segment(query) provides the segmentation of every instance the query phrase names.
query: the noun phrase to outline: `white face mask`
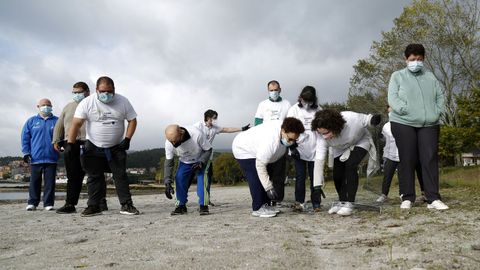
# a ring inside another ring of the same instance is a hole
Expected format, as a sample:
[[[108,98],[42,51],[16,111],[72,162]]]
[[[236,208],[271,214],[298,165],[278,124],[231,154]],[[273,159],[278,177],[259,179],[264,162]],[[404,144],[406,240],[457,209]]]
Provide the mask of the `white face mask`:
[[[407,66],[407,67],[410,71],[415,73],[416,72],[420,71],[423,67],[423,61],[419,61],[415,60],[416,61],[408,61]]]

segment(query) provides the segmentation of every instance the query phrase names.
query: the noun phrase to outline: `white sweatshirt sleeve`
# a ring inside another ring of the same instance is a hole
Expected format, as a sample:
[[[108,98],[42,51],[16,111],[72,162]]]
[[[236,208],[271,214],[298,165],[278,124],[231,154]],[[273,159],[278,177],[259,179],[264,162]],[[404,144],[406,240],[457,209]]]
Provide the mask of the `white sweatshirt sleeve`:
[[[273,185],[271,181],[270,180],[267,170],[267,163],[264,162],[257,159],[255,164],[257,172],[258,175],[261,183],[265,190],[266,191],[267,191],[273,188]]]

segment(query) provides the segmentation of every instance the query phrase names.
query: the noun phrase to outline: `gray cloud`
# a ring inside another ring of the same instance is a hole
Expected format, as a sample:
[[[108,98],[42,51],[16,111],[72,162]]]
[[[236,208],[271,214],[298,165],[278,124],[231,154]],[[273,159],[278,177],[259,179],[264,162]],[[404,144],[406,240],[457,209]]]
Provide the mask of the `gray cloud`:
[[[77,81],[86,81],[93,90],[97,78],[102,75],[109,75],[115,80],[117,91],[130,99],[138,113],[139,127],[132,143],[132,149],[163,147],[163,128],[169,123],[189,124],[202,120],[205,109],[212,108],[220,112],[219,121],[226,126],[240,126],[252,121],[258,102],[266,98],[266,82],[274,78],[282,82],[283,96],[293,103],[302,87],[307,84],[316,86],[321,101],[345,101],[353,66],[358,58],[367,57],[372,40],[379,39],[381,31],[387,31],[392,27],[394,19],[410,1],[381,0],[363,1],[117,1],[12,1],[0,1],[0,112],[2,116],[0,134],[0,155],[20,155],[20,131],[26,119],[36,113],[36,101],[43,97],[50,97],[57,115],[70,99],[71,86]],[[229,148],[234,135],[229,134],[217,136],[215,147]]]

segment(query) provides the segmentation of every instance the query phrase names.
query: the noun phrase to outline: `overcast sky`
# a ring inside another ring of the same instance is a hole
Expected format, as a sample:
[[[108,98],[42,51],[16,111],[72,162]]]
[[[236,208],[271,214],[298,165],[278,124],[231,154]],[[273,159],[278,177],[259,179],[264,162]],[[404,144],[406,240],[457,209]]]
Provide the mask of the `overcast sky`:
[[[346,100],[352,68],[358,59],[367,57],[373,40],[380,40],[381,31],[390,31],[394,20],[411,1],[400,0],[272,1],[208,1],[204,0],[140,1],[113,0],[109,1],[33,1],[1,0],[0,6],[0,156],[21,155],[20,136],[22,127],[27,118],[37,113],[36,103],[41,97],[51,98],[54,108],[54,114],[58,115],[71,98],[72,85],[78,81],[85,81],[93,91],[97,77],[108,75],[115,81],[116,92],[128,97],[138,114],[138,127],[131,146],[133,150],[164,147],[164,127],[171,122],[186,125],[202,120],[204,111],[210,108],[219,112],[219,124],[225,126],[240,126],[253,122],[257,104],[268,97],[266,83],[273,78],[281,82],[282,96],[293,103],[304,85],[312,85],[316,88],[321,102],[342,102]],[[219,134],[214,143],[215,148],[230,148],[235,134]]]

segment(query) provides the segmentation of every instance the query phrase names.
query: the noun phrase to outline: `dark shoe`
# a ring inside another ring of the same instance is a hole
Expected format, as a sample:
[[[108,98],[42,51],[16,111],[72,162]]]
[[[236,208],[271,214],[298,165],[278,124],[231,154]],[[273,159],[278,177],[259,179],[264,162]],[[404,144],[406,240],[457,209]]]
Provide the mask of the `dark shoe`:
[[[200,205],[199,210],[200,215],[209,215],[209,209],[208,205]]]
[[[187,209],[185,205],[180,205],[176,207],[174,211],[171,212],[171,215],[182,215],[187,213]]]
[[[60,208],[56,210],[56,213],[59,214],[65,214],[76,213],[76,209],[74,205],[70,204],[66,203],[68,204],[66,204]]]
[[[103,214],[102,213],[102,212],[99,207],[100,206],[96,206],[90,205],[91,206],[87,206],[81,214],[81,216],[86,217],[94,216]]]
[[[103,213],[103,211],[108,211],[108,208],[106,199],[102,199],[99,205],[100,209]]]
[[[141,213],[130,203],[126,203],[128,204],[123,204],[120,211],[120,214],[129,215],[138,215]]]
[[[215,206],[215,204],[214,203],[210,201],[209,204],[209,206]]]

